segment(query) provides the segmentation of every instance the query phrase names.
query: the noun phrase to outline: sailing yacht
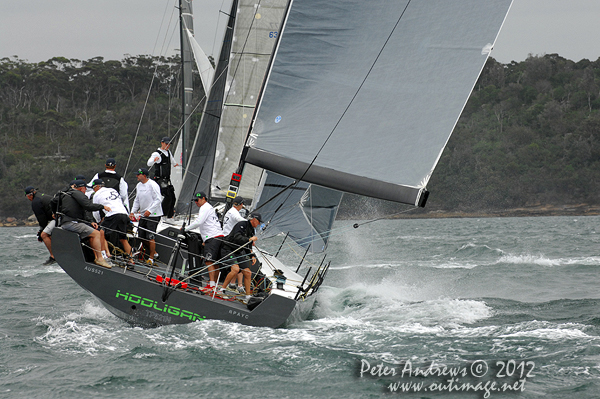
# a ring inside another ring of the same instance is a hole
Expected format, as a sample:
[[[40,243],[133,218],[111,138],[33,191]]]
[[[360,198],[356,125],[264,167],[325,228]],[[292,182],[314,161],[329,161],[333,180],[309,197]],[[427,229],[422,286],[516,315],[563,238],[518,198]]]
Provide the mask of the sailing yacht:
[[[281,233],[307,251],[324,252],[343,192],[347,192],[421,207],[426,205],[430,178],[485,63],[513,0],[425,0],[373,1],[334,0],[323,3],[315,0],[263,1],[233,0],[224,40],[200,126],[191,149],[181,151],[186,160],[177,206],[179,214],[190,215],[190,200],[196,191],[208,193],[211,200],[228,204],[239,194],[252,199],[251,210],[258,210],[267,222],[260,234],[261,240]],[[199,272],[189,269],[185,244],[179,237],[179,226],[165,226],[160,235],[163,260],[170,259],[165,267],[149,269],[141,266],[103,269],[94,265],[76,235],[56,228],[55,258],[64,270],[114,314],[134,324],[151,326],[217,319],[257,326],[280,327],[295,318],[308,316],[330,263],[301,272],[280,262],[277,256],[256,248],[254,252],[259,261],[256,285],[265,291],[251,306],[192,284],[190,277]]]

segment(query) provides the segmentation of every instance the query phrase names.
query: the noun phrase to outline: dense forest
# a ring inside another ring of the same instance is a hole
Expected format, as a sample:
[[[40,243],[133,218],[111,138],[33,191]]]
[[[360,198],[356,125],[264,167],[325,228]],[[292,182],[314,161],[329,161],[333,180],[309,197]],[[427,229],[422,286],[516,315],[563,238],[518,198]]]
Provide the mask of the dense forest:
[[[117,172],[125,175],[131,190],[137,182],[132,171],[144,166],[153,150],[160,146],[160,139],[165,136],[173,137],[178,131],[181,120],[180,58],[139,56],[125,58],[121,61],[105,61],[101,56],[85,61],[55,57],[45,62],[29,63],[14,57],[0,59],[0,129],[5,145],[0,148],[0,181],[4,194],[0,200],[0,217],[11,216],[21,218],[31,214],[29,201],[24,201],[23,187],[30,185],[38,187],[40,192],[53,193],[63,188],[77,175],[82,174],[88,179],[104,169],[104,163],[109,156],[117,160]],[[194,92],[194,104],[199,104],[191,118],[193,132],[197,127],[201,116],[204,92],[197,88]],[[199,76],[195,76],[194,87],[201,87]]]
[[[489,211],[525,206],[582,204],[598,205],[600,196],[600,60],[574,62],[553,54],[529,57],[526,61],[503,64],[490,58],[468,102],[428,187],[431,192],[427,210]],[[144,165],[149,155],[163,136],[174,136],[180,124],[179,60],[175,58],[136,56],[117,61],[105,61],[101,56],[85,61],[57,57],[45,62],[29,63],[15,57],[0,59],[0,129],[5,145],[0,148],[0,181],[4,194],[0,199],[0,217],[12,216],[22,218],[31,215],[30,205],[23,193],[24,186],[34,185],[43,192],[52,193],[63,187],[79,173],[89,178],[102,169],[107,156],[117,158],[117,172],[126,173],[131,188],[135,185],[132,170]],[[346,196],[344,204],[347,209],[367,209],[370,203],[355,196]],[[375,203],[374,207],[390,214],[400,208],[394,204]],[[193,124],[197,126],[202,112],[199,105],[193,116]],[[195,90],[195,103],[200,103],[204,96],[203,90]]]

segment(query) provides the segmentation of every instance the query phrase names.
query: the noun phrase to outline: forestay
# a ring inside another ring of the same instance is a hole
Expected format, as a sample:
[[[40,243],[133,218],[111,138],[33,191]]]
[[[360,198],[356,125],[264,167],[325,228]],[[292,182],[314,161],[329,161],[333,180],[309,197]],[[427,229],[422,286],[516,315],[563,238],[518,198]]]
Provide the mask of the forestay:
[[[511,4],[511,0],[411,0],[329,1],[306,0],[292,2],[248,143],[247,162],[283,175],[343,191],[416,205],[424,189],[483,67]]]

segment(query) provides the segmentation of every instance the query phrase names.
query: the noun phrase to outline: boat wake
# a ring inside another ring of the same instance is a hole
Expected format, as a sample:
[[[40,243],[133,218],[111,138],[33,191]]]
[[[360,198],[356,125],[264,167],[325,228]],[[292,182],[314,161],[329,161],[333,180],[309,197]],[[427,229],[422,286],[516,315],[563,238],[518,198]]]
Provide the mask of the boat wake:
[[[469,299],[454,299],[450,298],[424,299],[418,298],[414,291],[400,289],[396,283],[383,282],[376,285],[369,285],[358,283],[343,289],[327,287],[318,295],[316,307],[313,312],[313,319],[340,319],[345,320],[352,319],[361,322],[402,325],[412,332],[415,325],[420,326],[431,327],[435,329],[448,327],[453,328],[465,324],[471,324],[493,316],[493,310],[482,301]]]
[[[115,319],[110,312],[100,305],[91,301],[86,301],[79,311],[64,314],[58,318],[40,317],[36,320],[36,326],[46,328],[46,332],[33,339],[40,344],[63,352],[74,353],[84,353],[90,355],[108,351],[113,352],[123,351],[121,330],[129,328],[126,324]]]

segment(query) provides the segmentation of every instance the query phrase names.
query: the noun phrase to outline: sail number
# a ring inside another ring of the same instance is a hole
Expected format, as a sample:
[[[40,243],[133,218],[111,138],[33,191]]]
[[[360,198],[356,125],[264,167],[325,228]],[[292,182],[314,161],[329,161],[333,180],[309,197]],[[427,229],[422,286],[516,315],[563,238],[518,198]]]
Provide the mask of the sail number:
[[[270,32],[269,33],[269,38],[277,38],[278,34],[278,32],[276,31],[272,31]]]

